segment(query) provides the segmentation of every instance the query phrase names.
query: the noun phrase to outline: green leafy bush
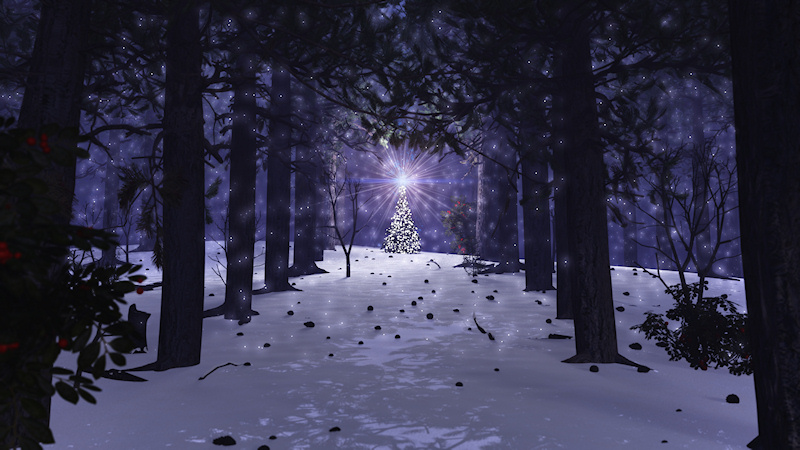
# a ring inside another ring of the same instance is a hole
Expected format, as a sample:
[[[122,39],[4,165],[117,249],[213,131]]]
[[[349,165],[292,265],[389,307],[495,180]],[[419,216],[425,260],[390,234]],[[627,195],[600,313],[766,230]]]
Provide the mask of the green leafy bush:
[[[0,435],[0,447],[41,448],[39,443],[54,443],[52,432],[46,425],[48,412],[43,401],[55,393],[75,404],[81,399],[92,403],[96,401],[91,392],[100,390],[92,381],[103,375],[108,359],[120,366],[126,362],[123,354],[131,351],[133,329],[122,317],[120,310],[124,295],[133,291],[142,292],[134,283],[144,281],[144,276],[135,274],[141,267],[128,264],[115,268],[77,265],[68,261],[70,247],[88,251],[93,247],[104,249],[115,244],[115,234],[57,222],[58,207],[41,175],[54,166],[69,166],[75,158],[86,158],[89,154],[83,149],[49,144],[50,138],[67,136],[71,131],[46,126],[37,136],[30,130],[10,129],[14,119],[0,119],[0,294]],[[78,354],[76,368],[53,367],[61,350]]]
[[[705,370],[712,365],[716,368],[727,367],[730,373],[736,375],[751,374],[753,370],[751,364],[749,347],[746,337],[746,315],[738,312],[735,304],[724,295],[717,297],[706,297],[702,295],[707,288],[707,282],[689,284],[684,287],[677,285],[671,286],[666,290],[675,300],[674,306],[666,312],[666,318],[678,324],[677,328],[671,327],[662,314],[647,312],[645,322],[630,328],[644,332],[647,339],[654,339],[668,352],[671,360],[685,359],[693,369]]]

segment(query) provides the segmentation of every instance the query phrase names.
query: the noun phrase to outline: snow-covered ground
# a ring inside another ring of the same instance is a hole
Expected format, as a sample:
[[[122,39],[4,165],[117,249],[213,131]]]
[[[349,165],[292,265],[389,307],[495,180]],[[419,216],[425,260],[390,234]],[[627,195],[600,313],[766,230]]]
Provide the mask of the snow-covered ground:
[[[45,448],[62,449],[211,449],[215,438],[231,435],[240,449],[494,449],[741,449],[757,435],[755,399],[751,376],[736,377],[723,370],[694,371],[685,361],[669,362],[667,353],[628,328],[643,321],[645,310],[662,312],[672,304],[658,280],[626,267],[612,270],[615,305],[625,308],[616,314],[620,354],[655,369],[646,374],[619,364],[601,364],[599,372],[591,372],[588,364],[567,364],[560,362],[574,354],[574,340],[547,339],[550,333],[573,335],[571,321],[556,320],[555,292],[524,292],[524,273],[480,276],[476,284],[463,269],[452,267],[461,262],[460,256],[432,253],[392,256],[374,248],[358,247],[353,249],[353,277],[345,278],[342,250],[325,252],[325,261],[318,264],[330,273],[291,279],[301,291],[254,296],[254,308],[262,313],[243,327],[219,317],[204,320],[202,362],[197,366],[160,372],[135,372],[149,382],[99,381],[98,404],[70,404],[56,397],[52,406],[52,425],[57,444]],[[160,288],[126,298],[151,315],[147,331],[151,352],[128,357],[129,368],[154,361],[157,346]],[[224,297],[224,285],[211,269],[214,263],[206,261],[206,309],[219,305]],[[711,280],[709,295],[725,293],[743,306],[743,282]],[[135,260],[144,259],[148,284],[161,278],[149,262],[150,253],[135,253]],[[474,312],[481,326],[497,338],[493,341],[478,331],[473,320]],[[726,403],[728,394],[737,394],[742,403]],[[642,343],[642,351],[628,348],[634,342]],[[216,253],[218,247],[209,241],[207,250]],[[667,273],[667,282],[676,282],[676,275]]]

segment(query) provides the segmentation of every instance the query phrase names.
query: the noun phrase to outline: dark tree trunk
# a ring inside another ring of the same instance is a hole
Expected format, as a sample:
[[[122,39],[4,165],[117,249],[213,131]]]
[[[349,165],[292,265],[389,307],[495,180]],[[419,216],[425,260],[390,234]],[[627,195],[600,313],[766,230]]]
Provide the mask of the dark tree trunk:
[[[477,208],[477,222],[476,229],[479,255],[482,259],[499,262],[493,271],[500,273],[518,272],[520,270],[518,240],[516,173],[516,151],[509,145],[498,131],[488,131],[482,147],[485,156],[481,156],[481,160],[478,171],[479,180]]]
[[[604,184],[606,169],[603,160],[603,149],[598,137],[598,122],[591,62],[589,27],[580,9],[571,11],[565,21],[563,40],[564,44],[558,90],[565,102],[561,106],[568,107],[554,111],[554,115],[563,117],[564,133],[563,137],[564,171],[567,209],[569,214],[568,239],[568,262],[580,277],[576,277],[572,300],[574,317],[576,354],[564,362],[592,362],[605,363],[624,362],[623,358],[618,354],[610,274],[606,205]]]
[[[638,231],[639,229],[637,221],[637,208],[633,200],[624,200],[623,207],[623,211],[626,221],[623,228],[624,235],[623,264],[628,267],[636,267],[638,263]]]
[[[265,287],[257,292],[262,293],[293,290],[288,280],[288,266],[290,231],[291,175],[290,169],[291,157],[291,80],[288,70],[275,66],[273,70],[272,78],[269,135],[269,146],[267,160],[267,220],[265,270]]]
[[[748,317],[748,337],[751,345],[758,415],[759,435],[750,448],[763,449],[800,449],[800,307],[800,190],[800,131],[800,46],[796,45],[800,24],[800,3],[790,0],[777,0],[768,2],[730,1],[734,97],[742,247]]]
[[[567,232],[570,225],[568,207],[566,201],[565,163],[564,158],[566,139],[566,118],[563,112],[569,108],[568,99],[563,92],[556,91],[553,95],[552,122],[553,130],[553,155],[552,159],[554,199],[554,232],[556,267],[557,309],[556,319],[573,319],[573,287],[579,282],[574,278],[579,274],[572,269]],[[563,54],[557,53],[554,58],[556,77],[563,76]]]
[[[200,361],[204,292],[204,170],[202,93],[204,86],[201,70],[201,47],[198,10],[194,2],[182,0],[174,2],[169,12],[166,36],[166,70],[163,154],[164,173],[163,190],[164,267],[157,361],[152,368],[162,370],[197,365]]]
[[[255,133],[257,108],[256,97],[256,80],[257,62],[253,52],[255,45],[248,33],[244,32],[240,35],[240,53],[237,58],[234,88],[233,121],[231,133],[230,180],[228,215],[228,240],[226,244],[227,269],[225,299],[221,308],[206,312],[206,316],[219,313],[224,314],[225,319],[236,320],[241,324],[249,323],[252,315],[257,314],[252,308],[255,231],[255,218],[256,160],[257,142]]]
[[[550,290],[554,289],[552,282],[553,266],[552,262],[549,194],[547,189],[548,175],[548,167],[545,148],[535,141],[534,133],[530,132],[525,135],[524,139],[530,143],[527,147],[527,152],[521,156],[522,186],[522,198],[521,203],[523,211],[524,232],[523,236],[524,242],[526,291]]]
[[[337,242],[333,232],[334,226],[332,208],[329,198],[328,190],[335,188],[335,184],[330,177],[322,177],[317,179],[315,193],[317,200],[318,210],[317,226],[315,236],[316,241],[315,246],[315,261],[322,261],[325,250],[336,250],[336,246]],[[325,170],[333,170],[328,159],[325,155],[326,150],[317,150],[315,161],[317,161],[320,172],[325,172],[321,169],[326,164],[330,165]]]
[[[52,0],[42,0],[40,18],[23,99],[17,123],[19,128],[40,131],[43,125],[53,124],[77,131],[80,123],[80,108],[86,67],[85,52],[89,30],[90,0],[78,0],[67,2]],[[48,194],[59,206],[59,211],[52,220],[67,226],[71,221],[75,184],[75,160],[68,167],[54,166],[42,172],[41,177],[47,184],[50,190]],[[51,147],[76,145],[77,134],[64,133],[58,136],[47,136]],[[34,400],[42,404],[47,413],[45,418],[33,422],[48,428],[51,398],[48,394]],[[48,336],[41,341],[34,342],[26,348],[45,348],[56,336]],[[17,423],[15,432],[24,437],[33,437],[24,425]],[[13,376],[0,369],[0,382],[9,385]],[[0,414],[0,423],[11,425],[13,420],[8,416],[10,412]],[[52,384],[51,365],[43,369],[44,378]],[[12,447],[20,443],[0,441],[0,447]],[[32,359],[42,360],[40,355],[31,355]]]
[[[318,162],[315,157],[314,146],[316,139],[317,118],[315,112],[318,108],[315,91],[305,88],[303,92],[305,117],[301,126],[301,135],[296,149],[295,174],[295,212],[294,217],[295,231],[293,264],[289,271],[290,277],[327,272],[317,266],[315,262],[317,256],[321,256],[316,236],[318,216],[317,192],[320,175]]]
[[[54,0],[43,0],[38,29],[18,122],[19,128],[39,130],[43,125],[55,124],[65,128],[78,129],[80,122],[82,94],[86,63],[84,47],[87,41],[90,11],[90,0],[80,0],[65,2]],[[75,160],[69,167],[53,167],[43,175],[60,207],[59,222],[67,224],[71,221],[75,183]],[[49,136],[51,148],[59,145],[74,146],[76,136]]]
[[[333,240],[329,234],[330,226],[332,226],[330,218],[331,218],[330,207],[325,196],[325,189],[328,188],[327,183],[322,181],[318,178],[315,184],[314,194],[317,207],[317,212],[315,233],[314,256],[314,261],[322,261],[324,257],[324,250],[335,250],[335,246]]]
[[[569,218],[566,201],[566,193],[563,183],[557,183],[554,193],[554,208],[555,212],[554,223],[555,229],[554,236],[555,240],[556,266],[557,312],[556,319],[573,319],[573,288],[578,281],[573,278],[578,274],[572,268],[569,258],[569,249],[568,236]],[[554,172],[555,177],[563,177],[560,173]]]
[[[119,177],[117,169],[115,165],[115,158],[119,156],[119,144],[111,146],[109,150],[110,157],[106,163],[104,185],[103,214],[103,226],[106,231],[113,232],[118,234],[120,222],[120,215],[118,198],[119,182]],[[119,264],[116,254],[118,246],[114,246],[110,248],[103,250],[101,259],[98,263],[101,265],[115,267]]]

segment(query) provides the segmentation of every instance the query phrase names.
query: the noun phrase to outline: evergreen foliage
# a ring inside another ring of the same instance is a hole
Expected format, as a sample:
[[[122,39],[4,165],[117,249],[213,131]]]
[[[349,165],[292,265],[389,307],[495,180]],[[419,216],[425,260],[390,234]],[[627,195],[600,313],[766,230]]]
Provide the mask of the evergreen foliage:
[[[0,153],[0,309],[0,411],[11,423],[0,423],[0,448],[41,448],[39,444],[55,442],[51,430],[45,425],[48,412],[40,400],[56,393],[73,404],[82,399],[91,403],[97,402],[90,391],[100,391],[84,373],[96,379],[104,374],[108,357],[116,365],[125,365],[124,353],[132,351],[133,328],[122,317],[120,310],[124,295],[137,289],[133,282],[142,282],[146,277],[134,274],[141,267],[125,263],[118,267],[81,266],[67,258],[71,247],[89,251],[93,248],[105,249],[117,245],[113,234],[84,227],[60,224],[56,221],[58,205],[51,197],[48,185],[41,179],[42,173],[53,165],[64,166],[76,158],[86,158],[89,154],[83,149],[50,146],[48,137],[70,132],[46,126],[38,136],[27,130],[10,130],[13,119],[0,119]],[[76,370],[53,366],[62,349],[78,355]]]
[[[387,229],[387,233],[382,246],[385,252],[392,253],[418,253],[420,250],[420,238],[418,230],[414,224],[410,208],[408,203],[405,186],[401,186],[399,190],[400,196],[396,205],[395,212],[391,219],[390,227]]]
[[[654,339],[670,354],[670,360],[685,359],[693,369],[706,370],[713,363],[715,368],[728,367],[730,373],[736,375],[749,374],[753,373],[749,347],[745,333],[746,315],[738,312],[734,303],[724,294],[718,297],[703,297],[702,292],[707,289],[707,282],[691,284],[683,287],[679,284],[670,287],[666,290],[675,300],[674,307],[665,312],[667,318],[680,323],[677,329],[670,329],[668,321],[664,320],[663,315],[650,312],[645,313],[647,317],[644,323],[630,328],[643,331],[647,339]]]

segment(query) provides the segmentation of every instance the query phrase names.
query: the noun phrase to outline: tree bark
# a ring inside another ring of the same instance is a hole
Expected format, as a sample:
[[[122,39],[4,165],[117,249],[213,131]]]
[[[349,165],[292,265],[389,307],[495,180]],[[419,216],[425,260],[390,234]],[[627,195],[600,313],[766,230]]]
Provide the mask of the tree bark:
[[[758,416],[759,436],[749,447],[758,449],[781,449],[800,448],[800,307],[800,192],[800,131],[800,48],[797,44],[800,13],[800,3],[789,0],[760,2],[729,1],[733,65],[733,79],[742,248],[748,318],[748,338],[751,345]]]
[[[318,211],[317,226],[315,236],[315,261],[319,261],[323,260],[324,250],[336,250],[337,241],[332,231],[335,226],[333,215],[332,207],[328,196],[331,189],[335,189],[335,182],[329,177],[322,177],[317,180],[315,194],[317,199]],[[330,151],[321,150],[317,150],[316,160],[321,173],[328,171],[334,170],[328,156]],[[328,166],[323,170],[322,168]]]
[[[313,146],[316,140],[317,114],[317,107],[316,94],[312,89],[304,88],[303,93],[305,116],[300,128],[302,134],[296,147],[295,176],[295,212],[294,217],[295,231],[293,264],[289,271],[290,276],[298,276],[310,274],[326,273],[326,271],[317,267],[315,260],[318,255],[316,234],[318,217],[317,186],[320,178],[319,167],[315,158],[315,152]]]
[[[569,251],[568,262],[580,277],[576,277],[572,301],[574,317],[576,355],[563,362],[589,362],[606,363],[623,362],[617,350],[617,346],[610,273],[606,204],[604,184],[606,170],[603,160],[603,149],[598,136],[598,122],[591,62],[589,26],[580,8],[569,12],[564,24],[562,65],[558,82],[559,95],[565,100],[562,105],[567,107],[553,112],[564,119],[563,149],[566,204],[570,221],[567,234]]]
[[[201,72],[201,49],[198,8],[190,0],[181,0],[173,3],[169,13],[166,35],[166,72],[163,153],[164,177],[162,194],[163,200],[164,258],[161,315],[159,331],[158,356],[153,368],[159,370],[196,365],[200,362],[204,292],[204,170],[202,93],[204,82]]]
[[[479,178],[476,228],[479,254],[482,259],[499,262],[493,271],[497,273],[519,272],[520,268],[519,258],[517,212],[517,195],[516,186],[512,186],[512,181],[516,184],[516,151],[509,145],[498,131],[490,131],[486,133],[482,148],[485,156],[481,156],[478,171]]]
[[[64,129],[73,129],[75,133],[62,133],[57,136],[48,136],[48,141],[53,148],[60,146],[72,147],[77,144],[77,131],[80,124],[81,104],[86,67],[85,50],[89,34],[90,0],[78,0],[66,2],[54,0],[42,0],[38,27],[23,99],[17,123],[18,128],[35,130],[37,137],[44,125],[54,124]],[[48,193],[59,206],[59,211],[52,220],[67,226],[71,221],[75,186],[75,160],[68,166],[54,166],[42,172],[41,177],[48,185]],[[39,425],[49,428],[51,397],[46,395],[34,400],[42,404],[48,414],[42,421],[36,420]],[[18,423],[16,432],[25,437],[33,437],[23,425]],[[42,370],[45,378],[52,384],[51,366]],[[11,418],[5,414],[0,414],[0,422],[11,424]],[[8,447],[17,446],[19,442],[0,442],[0,446]],[[43,348],[47,342],[38,342],[27,348]],[[0,381],[7,383],[6,373],[2,373]],[[42,356],[31,356],[41,361]]]
[[[522,187],[522,201],[524,231],[523,236],[524,242],[526,291],[554,290],[552,281],[553,268],[551,250],[551,237],[549,197],[547,188],[548,176],[548,165],[545,159],[546,155],[545,148],[537,143],[533,132],[528,132],[524,137],[525,141],[529,143],[525,153],[521,155]]]
[[[288,71],[277,66],[273,68],[272,78],[269,135],[269,147],[267,159],[267,219],[265,270],[265,287],[257,292],[262,293],[293,290],[288,280],[288,263],[290,230],[291,174],[290,170],[291,156],[291,79]]]
[[[68,2],[53,0],[42,0],[40,20],[18,121],[18,128],[40,130],[43,125],[55,124],[63,128],[77,129],[80,124],[82,94],[86,67],[85,49],[89,33],[90,0],[79,0]],[[75,185],[75,160],[69,167],[52,168],[43,174],[61,211],[57,220],[67,225],[71,220]],[[77,135],[71,136],[49,136],[49,142],[52,148],[58,145],[75,146]]]
[[[315,185],[315,189],[314,193],[317,206],[317,214],[315,234],[314,257],[314,261],[323,261],[325,250],[335,250],[334,242],[329,233],[330,227],[332,228],[330,207],[325,197],[325,189],[328,188],[326,184],[318,179]]]
[[[226,252],[227,266],[225,299],[221,309],[212,313],[223,313],[225,319],[236,320],[241,324],[250,322],[251,316],[258,313],[252,310],[253,274],[254,269],[256,162],[257,141],[255,132],[257,107],[256,96],[257,61],[253,53],[255,44],[249,33],[243,32],[240,36],[240,53],[237,58],[234,88],[233,121],[231,133],[230,180],[228,215],[228,240],[226,244]]]
[[[563,182],[563,175],[557,169],[554,173],[555,178],[562,180],[555,183],[554,198],[554,208],[555,212],[554,223],[555,229],[554,236],[555,240],[556,268],[557,310],[556,319],[573,319],[573,288],[578,282],[575,278],[577,273],[571,268],[568,235],[569,219],[566,200],[566,189]],[[555,157],[563,160],[563,157],[557,156]]]
[[[551,113],[553,132],[553,155],[552,159],[554,200],[554,225],[555,229],[553,235],[555,243],[557,303],[556,319],[573,319],[573,287],[579,282],[575,278],[578,274],[572,269],[567,232],[570,225],[568,207],[566,200],[566,172],[564,155],[566,150],[567,137],[566,120],[564,113],[569,107],[565,91],[557,91],[553,93],[553,105]],[[554,74],[557,78],[564,76],[563,64],[565,56],[563,51],[558,51],[554,56]]]
[[[103,226],[107,231],[119,234],[118,229],[120,222],[120,215],[118,198],[119,182],[120,181],[115,159],[119,156],[120,152],[119,147],[121,143],[117,135],[117,144],[111,146],[109,150],[109,157],[106,163],[105,172],[103,207]],[[102,256],[99,262],[100,265],[115,267],[119,264],[116,254],[117,250],[117,245],[103,251]]]

